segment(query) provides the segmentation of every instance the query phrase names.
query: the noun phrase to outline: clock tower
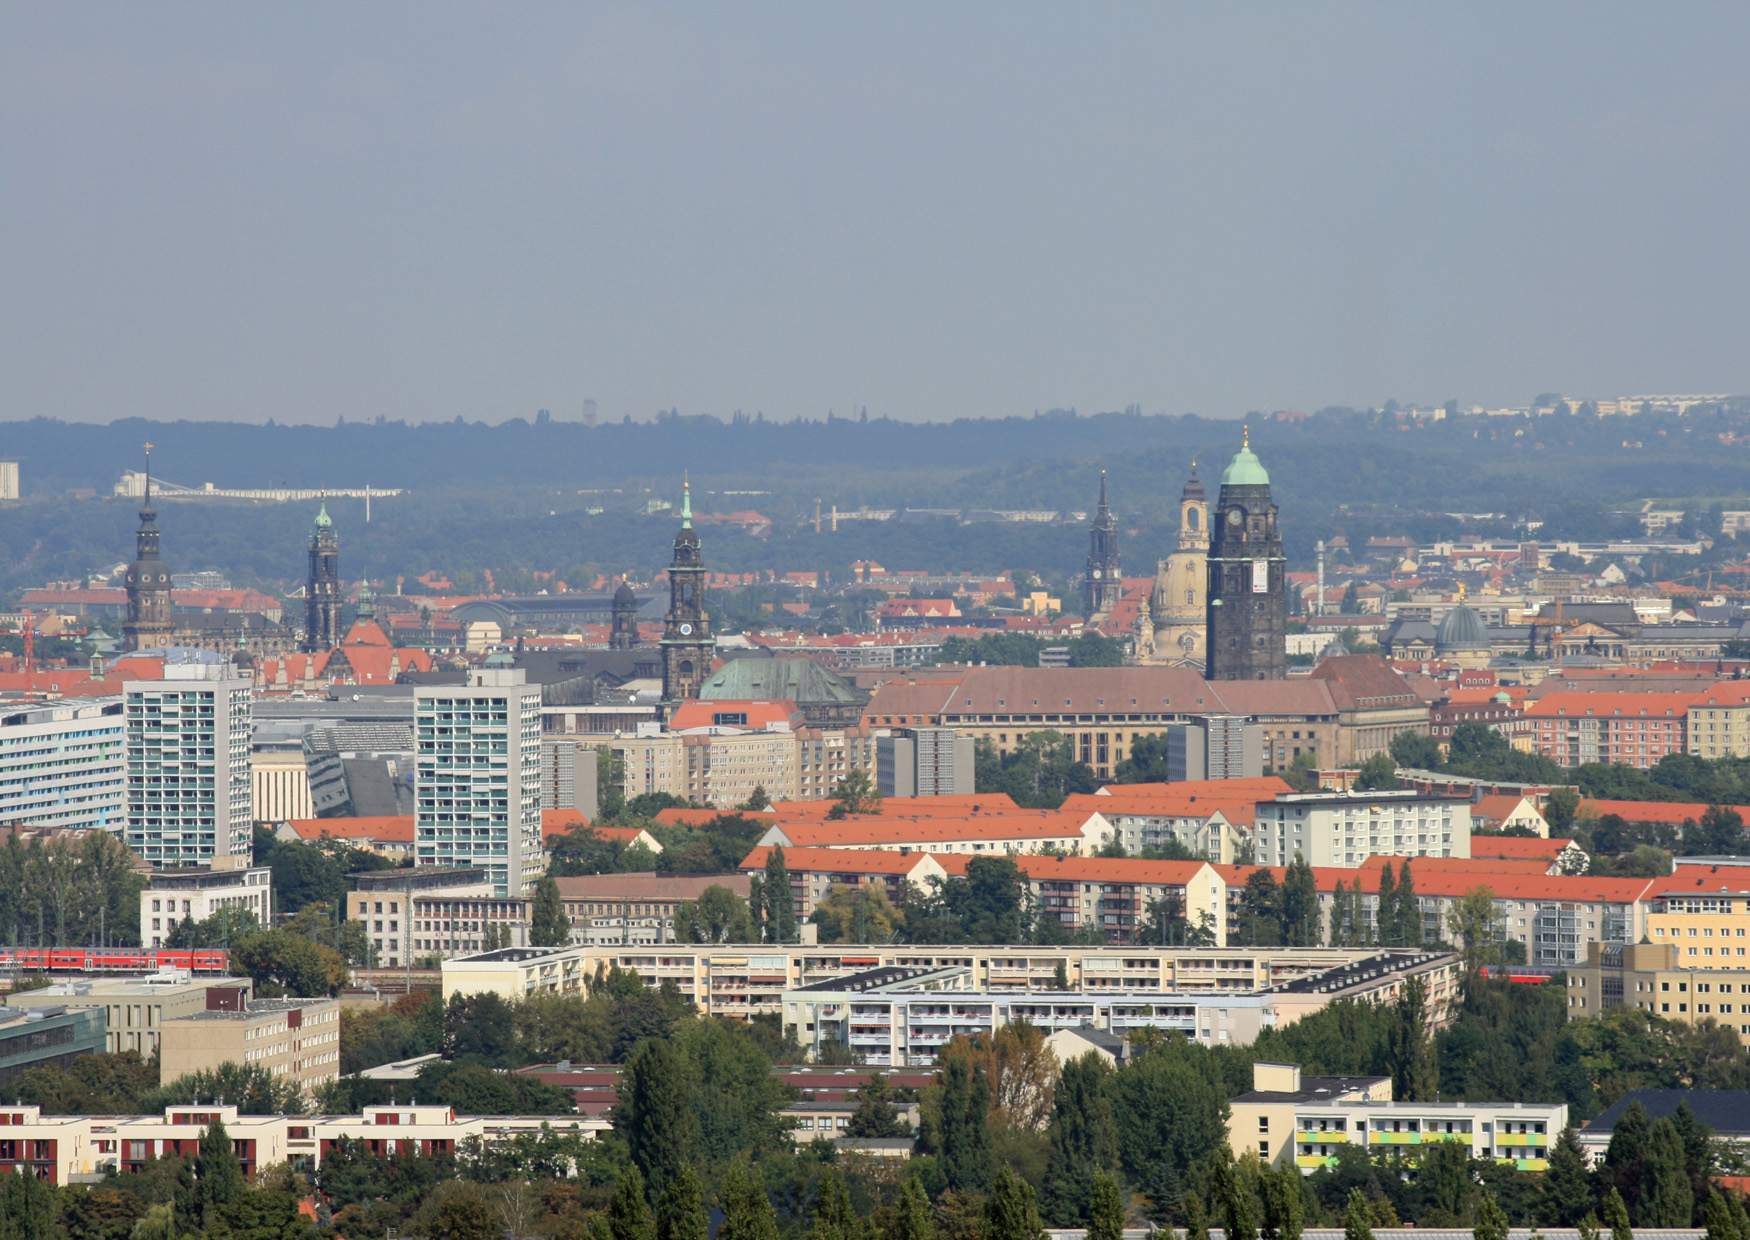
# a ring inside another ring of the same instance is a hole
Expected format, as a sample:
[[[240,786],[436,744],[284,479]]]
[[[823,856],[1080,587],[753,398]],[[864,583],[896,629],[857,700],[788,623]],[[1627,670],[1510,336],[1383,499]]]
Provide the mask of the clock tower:
[[[668,571],[671,598],[660,643],[664,702],[670,704],[697,697],[701,683],[709,672],[714,650],[708,613],[704,606],[704,568],[699,537],[692,524],[689,483],[683,482],[682,525],[674,540],[673,555]]]
[[[1286,609],[1285,554],[1267,472],[1249,446],[1249,429],[1244,434],[1241,448],[1223,472],[1216,511],[1209,525],[1210,542],[1207,560],[1206,680],[1282,679],[1286,677]]]
[[[1122,582],[1116,524],[1108,504],[1106,471],[1101,469],[1098,509],[1090,529],[1090,545],[1084,580],[1084,614],[1090,617],[1107,615],[1122,596]]]
[[[136,557],[126,570],[126,619],[124,623],[124,649],[131,651],[169,645],[172,634],[172,594],[168,568],[160,557],[160,535],[151,496],[150,454],[153,444],[145,444],[144,502],[139,513],[139,525],[136,535]]]

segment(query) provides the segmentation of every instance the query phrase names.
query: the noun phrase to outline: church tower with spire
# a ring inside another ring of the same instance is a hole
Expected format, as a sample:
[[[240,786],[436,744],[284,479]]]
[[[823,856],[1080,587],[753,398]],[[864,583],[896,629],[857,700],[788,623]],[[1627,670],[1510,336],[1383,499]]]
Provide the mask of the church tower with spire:
[[[1090,529],[1090,544],[1084,579],[1084,614],[1090,617],[1107,615],[1121,598],[1122,581],[1116,524],[1108,503],[1106,470],[1101,468],[1098,509]]]
[[[1214,680],[1282,679],[1286,677],[1286,608],[1285,553],[1267,472],[1249,446],[1249,428],[1243,433],[1242,446],[1222,474],[1217,508],[1210,526],[1210,543],[1207,566],[1206,679]]]
[[[339,628],[340,605],[340,583],[338,559],[338,540],[324,500],[314,521],[309,543],[309,565],[306,586],[306,620],[303,650],[311,653],[331,649],[339,644],[342,635]]]
[[[145,445],[146,462],[143,505],[139,513],[139,525],[136,535],[136,556],[126,571],[127,612],[124,627],[124,649],[132,651],[168,645],[172,635],[172,601],[169,569],[160,557],[160,536],[151,497],[151,443]]]
[[[1180,519],[1176,550],[1157,564],[1156,579],[1150,602],[1153,630],[1151,662],[1201,667],[1205,657],[1206,589],[1209,540],[1209,501],[1193,460],[1179,503]]]
[[[704,605],[705,573],[699,536],[692,523],[689,482],[683,482],[682,523],[674,541],[672,561],[668,569],[670,600],[660,644],[664,703],[671,704],[697,697],[701,683],[709,673],[714,650],[708,613]]]

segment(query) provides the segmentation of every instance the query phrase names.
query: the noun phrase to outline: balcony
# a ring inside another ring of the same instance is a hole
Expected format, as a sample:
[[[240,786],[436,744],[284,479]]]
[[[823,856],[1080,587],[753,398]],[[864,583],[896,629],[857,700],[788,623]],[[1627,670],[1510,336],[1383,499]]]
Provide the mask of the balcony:
[[[1347,1143],[1349,1139],[1347,1132],[1339,1130],[1328,1131],[1310,1130],[1296,1131],[1295,1142],[1302,1144],[1320,1144]]]
[[[1496,1146],[1507,1147],[1520,1147],[1525,1146],[1548,1147],[1548,1138],[1546,1134],[1538,1133],[1501,1133],[1496,1136],[1495,1140]]]
[[[1338,1163],[1338,1159],[1334,1156],[1302,1154],[1295,1157],[1295,1162],[1298,1167],[1304,1170],[1316,1170],[1322,1168],[1334,1168]]]

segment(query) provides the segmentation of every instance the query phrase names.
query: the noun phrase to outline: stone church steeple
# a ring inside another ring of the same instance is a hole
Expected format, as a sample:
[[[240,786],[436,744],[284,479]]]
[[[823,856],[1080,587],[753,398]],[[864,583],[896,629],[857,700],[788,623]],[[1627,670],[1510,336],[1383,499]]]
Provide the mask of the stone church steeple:
[[[705,573],[699,536],[692,523],[690,484],[683,481],[682,524],[675,537],[669,573],[670,599],[661,641],[663,701],[670,704],[697,697],[700,685],[709,672],[714,650],[709,614],[705,607]]]
[[[1084,578],[1084,614],[1091,617],[1108,614],[1121,597],[1122,581],[1116,523],[1108,503],[1106,469],[1101,469],[1098,507],[1090,529],[1090,543]]]
[[[172,634],[172,601],[169,569],[160,557],[160,535],[151,496],[151,442],[145,445],[146,462],[143,505],[139,512],[139,526],[136,533],[136,557],[126,572],[127,611],[124,626],[124,649],[132,651],[168,645]]]
[[[314,521],[309,543],[309,566],[306,587],[306,621],[303,648],[308,653],[331,649],[339,644],[342,635],[339,627],[340,601],[340,582],[338,562],[338,540],[324,500]]]
[[[1267,471],[1249,446],[1249,428],[1243,433],[1242,446],[1222,474],[1217,508],[1210,525],[1210,547],[1207,562],[1206,679],[1214,680],[1282,679],[1286,676],[1286,610],[1285,553]]]

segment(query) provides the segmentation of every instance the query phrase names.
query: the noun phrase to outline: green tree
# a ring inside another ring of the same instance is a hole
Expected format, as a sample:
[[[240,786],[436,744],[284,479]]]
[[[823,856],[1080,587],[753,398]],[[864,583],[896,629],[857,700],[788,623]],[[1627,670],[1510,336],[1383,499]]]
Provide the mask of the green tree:
[[[1412,976],[1404,982],[1393,1008],[1393,1018],[1389,1028],[1388,1054],[1395,1098],[1411,1101],[1431,1100],[1437,1095],[1438,1067],[1428,1026],[1426,983],[1418,976]]]
[[[1646,1152],[1645,1173],[1637,1220],[1640,1226],[1658,1228],[1677,1228],[1691,1226],[1695,1206],[1692,1186],[1686,1167],[1684,1149],[1680,1135],[1669,1117],[1660,1119],[1651,1125]]]
[[[1394,873],[1389,861],[1381,867],[1376,903],[1373,941],[1382,946],[1399,946],[1396,940],[1399,924],[1398,920]]]
[[[747,902],[727,887],[714,884],[705,888],[697,901],[683,901],[676,908],[673,919],[675,940],[679,942],[714,944],[755,942],[753,921]]]
[[[1448,913],[1448,932],[1462,947],[1467,973],[1473,974],[1485,966],[1499,963],[1502,955],[1499,941],[1501,917],[1494,893],[1489,887],[1479,885],[1454,903]]]
[[[1542,810],[1552,837],[1566,837],[1572,828],[1580,807],[1580,794],[1571,787],[1563,786],[1555,788],[1546,796]]]
[[[1352,1188],[1348,1196],[1343,1218],[1344,1240],[1373,1240],[1369,1208],[1366,1196],[1360,1188]]]
[[[245,1191],[242,1169],[224,1125],[216,1120],[203,1131],[196,1162],[197,1186],[197,1200],[201,1216],[212,1227],[219,1212],[236,1202]]]
[[[546,875],[537,883],[531,910],[529,937],[531,946],[561,946],[570,942],[572,927],[555,879]]]
[[[1090,1202],[1086,1240],[1122,1240],[1126,1219],[1126,1212],[1122,1194],[1116,1177],[1110,1171],[1103,1170],[1096,1172],[1091,1183]]]
[[[828,812],[828,818],[839,819],[852,815],[879,813],[882,807],[882,798],[866,770],[851,770],[835,784],[833,791],[834,804]]]
[[[982,1065],[974,1068],[964,1055],[948,1056],[942,1071],[939,1089],[939,1120],[942,1167],[948,1187],[957,1191],[983,1191],[991,1185],[992,1160],[988,1128],[989,1088]]]
[[[819,929],[819,937],[822,942],[840,942],[862,944],[890,943],[903,920],[903,914],[892,902],[883,885],[838,886],[833,887],[816,905],[810,919]]]
[[[890,1229],[892,1240],[937,1240],[937,1233],[928,1196],[916,1175],[908,1175],[902,1184],[899,1202],[893,1214],[893,1223]]]
[[[807,1240],[861,1240],[865,1233],[861,1218],[855,1212],[843,1177],[831,1166],[822,1171]]]
[[[671,1179],[659,1197],[657,1215],[658,1240],[708,1240],[709,1221],[703,1198],[703,1190],[696,1172],[688,1162]]]
[[[763,785],[756,785],[745,802],[741,804],[738,808],[745,811],[754,812],[764,811],[771,808],[772,803],[766,790]]]
[[[1005,1166],[997,1174],[986,1204],[984,1240],[1044,1240],[1044,1229],[1040,1219],[1032,1186],[1011,1168]]]
[[[252,978],[261,994],[273,996],[313,997],[337,994],[349,975],[345,962],[337,951],[290,931],[274,929],[252,934],[233,944],[231,957],[233,965]]]
[[[773,845],[768,854],[762,884],[765,905],[763,921],[768,942],[780,944],[795,942],[797,936],[797,920],[794,899],[782,847]]]
[[[724,1178],[721,1193],[723,1218],[716,1240],[780,1240],[776,1217],[766,1191],[745,1159],[737,1159],[731,1165]]]
[[[1395,765],[1390,754],[1382,752],[1372,755],[1363,762],[1354,781],[1354,787],[1360,790],[1391,790],[1399,787]]]
[[[854,1092],[856,1108],[846,1125],[846,1135],[855,1138],[892,1138],[901,1134],[902,1126],[897,1108],[893,1100],[893,1093],[882,1073],[876,1072]]]
[[[694,1157],[699,1138],[699,1125],[687,1094],[688,1073],[675,1046],[669,1041],[652,1039],[639,1044],[626,1064],[613,1117],[613,1126],[626,1142],[628,1153],[655,1195],[659,1197]]]
[[[1217,1152],[1211,1184],[1216,1206],[1222,1219],[1226,1240],[1251,1240],[1258,1235],[1259,1211],[1250,1186],[1241,1174],[1238,1166],[1222,1149]]]
[[[1322,940],[1321,914],[1312,868],[1298,852],[1287,868],[1280,895],[1282,935],[1285,946],[1318,946]]]
[[[1595,1200],[1586,1158],[1572,1125],[1564,1128],[1550,1151],[1548,1166],[1541,1185],[1538,1221],[1550,1226],[1573,1226],[1594,1210]]]
[[[1610,1231],[1612,1240],[1634,1240],[1634,1232],[1631,1224],[1627,1207],[1621,1194],[1617,1189],[1613,1188],[1607,1193],[1604,1204],[1604,1221]]]
[[[657,1225],[655,1216],[647,1202],[644,1180],[634,1163],[626,1167],[618,1178],[608,1210],[608,1227],[611,1240],[657,1240]]]
[[[1266,1240],[1300,1240],[1304,1215],[1300,1173],[1295,1166],[1278,1168],[1264,1167],[1259,1175],[1263,1212],[1263,1235]]]
[[[1473,1230],[1474,1240],[1507,1240],[1509,1227],[1507,1217],[1493,1193],[1485,1191],[1481,1196],[1476,1222]]]
[[[1401,864],[1396,894],[1396,928],[1395,937],[1401,945],[1412,947],[1420,946],[1423,939],[1422,915],[1419,900],[1416,894],[1410,860],[1406,858]]]
[[[1241,894],[1239,917],[1239,938],[1243,944],[1255,946],[1277,946],[1282,944],[1282,895],[1279,885],[1270,870],[1260,868],[1248,876]]]
[[[1092,1194],[1096,1174],[1108,1171],[1117,1164],[1117,1142],[1111,1106],[1105,1090],[1111,1071],[1100,1057],[1091,1053],[1064,1064],[1054,1096],[1052,1118],[1047,1133],[1050,1153],[1041,1193],[1042,1214],[1056,1226],[1077,1226],[1086,1223],[1093,1207]]]

